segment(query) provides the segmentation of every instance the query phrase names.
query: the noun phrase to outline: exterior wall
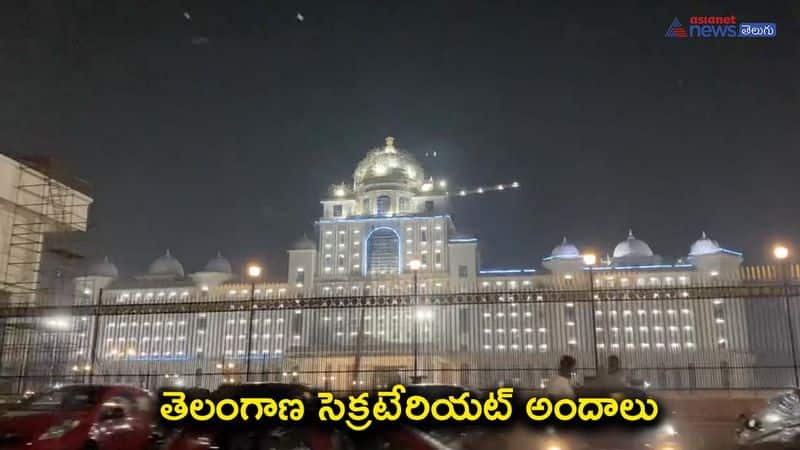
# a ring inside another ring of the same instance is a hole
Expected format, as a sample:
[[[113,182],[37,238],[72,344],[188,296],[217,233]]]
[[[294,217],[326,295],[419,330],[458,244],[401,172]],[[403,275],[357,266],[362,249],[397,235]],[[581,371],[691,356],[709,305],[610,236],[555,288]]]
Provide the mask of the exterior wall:
[[[473,239],[464,239],[463,242],[454,242],[452,241],[448,243],[450,284],[451,292],[465,292],[474,291],[476,287],[478,273],[477,248],[477,241]]]
[[[314,292],[314,287],[316,283],[316,267],[317,261],[316,250],[311,249],[307,250],[289,250],[288,279],[288,288],[297,295],[306,295]]]
[[[414,217],[386,217],[345,220],[322,220],[318,222],[319,234],[318,247],[318,278],[321,282],[334,281],[359,281],[369,278],[379,277],[383,274],[367,274],[367,246],[370,235],[376,229],[389,228],[397,234],[399,241],[399,251],[398,272],[408,272],[407,262],[418,257],[423,263],[420,273],[436,273],[445,274],[449,272],[447,240],[451,226],[449,216]]]

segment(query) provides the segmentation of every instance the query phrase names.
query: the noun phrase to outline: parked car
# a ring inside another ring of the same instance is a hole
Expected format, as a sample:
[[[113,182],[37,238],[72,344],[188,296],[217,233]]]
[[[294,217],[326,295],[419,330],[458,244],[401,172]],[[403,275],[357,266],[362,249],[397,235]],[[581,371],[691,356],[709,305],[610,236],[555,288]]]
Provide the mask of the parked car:
[[[320,426],[312,422],[292,424],[276,423],[264,423],[238,424],[229,422],[224,424],[214,421],[201,423],[186,422],[179,424],[173,432],[169,433],[164,446],[168,450],[209,450],[213,449],[232,450],[288,449],[297,450],[354,450],[352,442],[345,432],[331,427]],[[210,394],[211,398],[217,400],[225,398],[258,397],[301,399],[306,405],[306,415],[316,414],[313,409],[316,402],[316,391],[306,385],[289,383],[246,383],[242,384],[224,384]]]
[[[767,406],[746,420],[738,432],[737,443],[740,449],[754,450],[781,449],[795,449],[800,448],[800,391],[794,390],[781,394],[769,401]]]
[[[11,407],[0,416],[0,449],[55,450],[101,450],[105,449],[124,450],[141,450],[151,447],[151,435],[153,398],[147,391],[131,386],[103,385],[70,385],[36,394]]]

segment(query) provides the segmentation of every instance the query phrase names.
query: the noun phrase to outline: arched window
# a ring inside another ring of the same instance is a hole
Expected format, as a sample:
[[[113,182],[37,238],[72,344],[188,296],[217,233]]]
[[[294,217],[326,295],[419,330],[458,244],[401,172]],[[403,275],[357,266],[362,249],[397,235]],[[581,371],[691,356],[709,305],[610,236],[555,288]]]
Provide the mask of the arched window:
[[[391,202],[390,196],[383,195],[376,198],[376,207],[378,215],[386,215],[390,212]]]
[[[399,263],[399,236],[392,228],[376,228],[369,236],[367,240],[367,260],[366,269],[368,274],[374,274],[378,275],[383,274],[398,273]]]

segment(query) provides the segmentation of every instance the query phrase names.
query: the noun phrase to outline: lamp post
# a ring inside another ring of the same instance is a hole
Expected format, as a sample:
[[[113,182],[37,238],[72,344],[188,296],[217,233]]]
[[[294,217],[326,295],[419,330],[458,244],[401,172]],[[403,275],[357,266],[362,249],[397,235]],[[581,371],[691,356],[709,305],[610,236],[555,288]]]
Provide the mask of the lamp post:
[[[248,332],[247,338],[246,359],[246,365],[245,382],[249,381],[251,362],[252,334],[253,321],[254,317],[255,295],[255,285],[262,273],[262,267],[259,265],[254,263],[247,266],[247,275],[251,282],[251,291],[249,307]]]
[[[794,375],[795,387],[800,387],[800,376],[798,373],[798,366],[796,354],[796,346],[794,334],[794,329],[789,300],[789,274],[787,274],[787,266],[786,261],[789,255],[789,249],[785,246],[780,244],[773,247],[773,254],[778,262],[778,267],[781,273],[781,277],[783,282],[783,288],[786,313],[788,330],[789,330],[790,345],[792,356],[793,371]]]
[[[408,265],[413,274],[413,287],[414,309],[414,313],[412,314],[413,326],[413,370],[411,379],[413,384],[419,383],[422,378],[418,373],[418,304],[418,272],[421,267],[421,261],[417,259],[409,261]]]
[[[591,321],[593,341],[592,343],[593,347],[593,352],[595,367],[595,377],[599,376],[599,360],[597,339],[596,316],[596,307],[594,294],[593,271],[593,267],[596,263],[596,255],[590,253],[583,255],[583,261],[586,267],[588,267],[589,279],[589,289],[591,309]]]

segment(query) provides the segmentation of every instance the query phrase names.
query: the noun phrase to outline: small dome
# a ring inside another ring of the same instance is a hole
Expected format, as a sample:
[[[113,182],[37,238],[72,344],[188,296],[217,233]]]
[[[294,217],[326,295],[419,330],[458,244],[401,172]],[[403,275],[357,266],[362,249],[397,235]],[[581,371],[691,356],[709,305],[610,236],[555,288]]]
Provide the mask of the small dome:
[[[564,259],[579,258],[581,257],[579,250],[576,246],[568,242],[565,235],[562,242],[553,249],[551,253],[552,258]]]
[[[229,261],[218,252],[216,257],[210,260],[206,265],[204,269],[205,272],[210,272],[230,274],[232,273],[232,267]]]
[[[703,231],[700,238],[691,245],[689,255],[692,256],[704,255],[713,254],[717,253],[722,250],[717,241],[711,239],[707,237],[706,233]]]
[[[149,275],[179,277],[184,277],[184,269],[181,263],[175,258],[171,254],[169,250],[166,250],[165,254],[156,259],[150,266],[148,271]]]
[[[384,147],[371,150],[364,159],[360,161],[355,170],[353,176],[355,190],[359,190],[370,184],[393,183],[403,185],[408,188],[415,188],[421,186],[424,175],[422,167],[411,154],[394,146],[394,137],[387,137]]]
[[[315,250],[317,246],[307,235],[303,235],[303,236],[297,239],[292,245],[292,249],[297,250]]]
[[[108,257],[106,257],[101,261],[93,263],[88,267],[87,274],[89,276],[96,276],[113,278],[117,278],[119,274],[117,267],[109,261]]]
[[[627,239],[617,244],[613,252],[613,258],[622,258],[631,256],[638,257],[651,257],[654,255],[648,244],[643,241],[638,239],[633,235],[632,230],[629,230],[629,234]]]

